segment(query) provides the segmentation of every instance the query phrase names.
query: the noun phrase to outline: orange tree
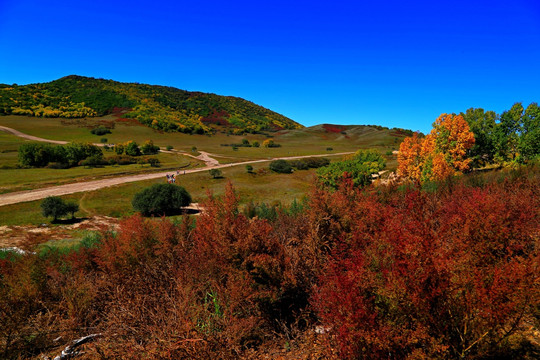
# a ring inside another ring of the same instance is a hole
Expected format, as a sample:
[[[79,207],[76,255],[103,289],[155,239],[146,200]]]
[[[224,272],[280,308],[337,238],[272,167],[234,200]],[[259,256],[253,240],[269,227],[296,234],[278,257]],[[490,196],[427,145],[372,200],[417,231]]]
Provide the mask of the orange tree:
[[[468,170],[471,160],[467,155],[468,151],[474,144],[474,135],[470,130],[469,126],[461,115],[447,114],[443,114],[434,122],[432,131],[423,139],[416,134],[411,137],[404,140],[401,145],[398,157],[398,173],[411,179],[420,182],[437,180],[441,180],[464,171]]]

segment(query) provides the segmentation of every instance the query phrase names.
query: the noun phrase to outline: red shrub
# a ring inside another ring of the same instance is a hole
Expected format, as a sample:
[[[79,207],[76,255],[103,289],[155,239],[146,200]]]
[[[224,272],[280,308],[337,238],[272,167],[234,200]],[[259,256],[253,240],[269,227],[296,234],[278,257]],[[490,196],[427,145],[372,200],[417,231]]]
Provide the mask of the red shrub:
[[[314,297],[315,304],[324,323],[337,334],[342,356],[349,358],[423,357],[427,358],[482,357],[497,352],[509,336],[522,326],[526,314],[530,314],[538,304],[538,254],[539,214],[538,183],[516,183],[508,186],[500,185],[479,189],[457,186],[450,191],[431,194],[409,191],[403,195],[395,194],[386,203],[378,202],[379,210],[370,210],[370,201],[361,200],[347,206],[348,213],[354,218],[351,229],[341,236],[320,279],[320,285]],[[330,204],[344,195],[337,193],[323,203]]]

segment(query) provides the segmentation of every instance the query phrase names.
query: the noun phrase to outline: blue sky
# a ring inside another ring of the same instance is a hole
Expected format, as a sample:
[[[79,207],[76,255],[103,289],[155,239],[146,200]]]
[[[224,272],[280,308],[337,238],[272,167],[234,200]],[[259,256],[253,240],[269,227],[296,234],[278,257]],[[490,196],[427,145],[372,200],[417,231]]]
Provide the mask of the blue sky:
[[[526,104],[540,101],[540,0],[488,1],[437,0],[425,1],[263,1],[122,1],[0,0],[0,83],[24,84],[50,81],[66,75],[75,74],[124,81],[174,86],[180,88],[242,97],[287,116],[307,126],[323,123],[354,124],[376,124],[428,132],[439,113],[459,112],[473,106],[501,112],[520,100]]]

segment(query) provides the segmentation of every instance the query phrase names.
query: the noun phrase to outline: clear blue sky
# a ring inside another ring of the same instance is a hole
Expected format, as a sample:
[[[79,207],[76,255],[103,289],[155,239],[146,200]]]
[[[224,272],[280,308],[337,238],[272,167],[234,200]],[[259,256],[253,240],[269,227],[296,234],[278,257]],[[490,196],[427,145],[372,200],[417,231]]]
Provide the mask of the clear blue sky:
[[[0,0],[0,83],[24,84],[49,81],[71,74],[105,78],[120,81],[167,85],[180,88],[242,97],[278,112],[308,126],[323,123],[356,124],[376,124],[428,131],[436,117],[443,112],[459,112],[473,106],[502,112],[518,100],[527,103],[540,101],[540,0],[484,1],[469,0],[389,1],[280,1],[206,1]]]

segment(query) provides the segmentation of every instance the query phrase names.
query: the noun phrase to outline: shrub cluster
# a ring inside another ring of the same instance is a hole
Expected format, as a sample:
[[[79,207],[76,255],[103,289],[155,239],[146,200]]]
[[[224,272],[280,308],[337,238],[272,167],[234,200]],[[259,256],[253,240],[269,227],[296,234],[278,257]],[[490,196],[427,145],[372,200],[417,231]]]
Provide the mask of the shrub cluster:
[[[100,136],[111,133],[110,129],[107,128],[102,126],[99,126],[99,127],[92,129],[91,132],[92,134]]]
[[[289,160],[290,165],[298,170],[305,170],[311,168],[318,168],[329,165],[330,164],[330,160],[326,158],[322,157],[312,157],[308,158],[304,158],[295,160]]]
[[[308,158],[304,158],[295,160],[290,160],[288,161],[283,159],[272,161],[269,166],[270,170],[279,173],[291,173],[295,167],[298,170],[306,170],[310,168],[317,168],[321,167],[326,166],[330,164],[330,160],[326,158],[318,157],[312,157]]]
[[[129,141],[125,143],[119,144],[114,145],[114,151],[119,155],[125,154],[129,156],[151,155],[159,153],[159,146],[154,145],[152,140],[147,140],[143,145],[139,147],[139,145],[134,141]]]
[[[145,219],[138,215],[123,220],[117,232],[106,231],[69,251],[52,250],[0,255],[0,312],[3,316],[0,331],[0,358],[33,358],[42,353],[52,357],[61,351],[54,347],[90,333],[102,333],[102,338],[85,349],[87,358],[174,358],[263,358],[274,352],[271,344],[307,344],[302,355],[315,352],[319,358],[362,359],[415,358],[441,359],[534,358],[534,342],[523,331],[538,322],[539,292],[540,174],[535,170],[490,181],[459,181],[440,184],[429,192],[416,188],[379,188],[375,191],[361,191],[347,178],[335,192],[315,186],[304,209],[294,213],[277,210],[270,220],[243,215],[238,206],[238,199],[229,185],[222,200],[210,197],[196,223],[189,216],[174,224],[166,219]],[[315,325],[321,334],[312,342]]]
[[[63,166],[70,167],[79,164],[79,162],[91,157],[95,159],[103,159],[103,151],[98,147],[91,144],[75,143],[71,143],[64,145],[53,145],[45,143],[26,143],[19,146],[18,153],[19,163],[24,166],[39,167],[46,167],[49,163],[64,164]],[[53,165],[57,167],[60,165]]]
[[[322,185],[332,189],[337,189],[344,178],[351,178],[355,187],[363,187],[369,185],[372,180],[372,175],[377,173],[386,166],[384,159],[380,154],[374,151],[358,151],[354,156],[349,159],[332,163],[327,166],[320,168],[317,172],[318,180]]]
[[[293,169],[291,165],[288,161],[280,159],[281,160],[276,160],[271,162],[269,166],[270,170],[271,170],[278,173],[290,173],[294,170]]]
[[[248,139],[244,139],[243,138],[242,143],[220,144],[222,145],[220,146],[229,146],[238,148],[239,147],[259,147],[260,145],[258,141],[255,141],[251,144]]]

